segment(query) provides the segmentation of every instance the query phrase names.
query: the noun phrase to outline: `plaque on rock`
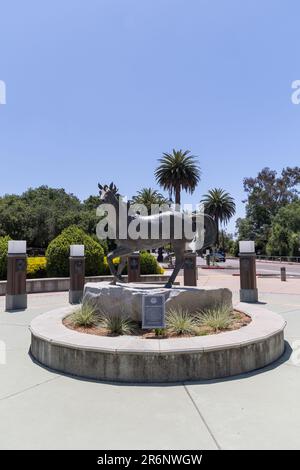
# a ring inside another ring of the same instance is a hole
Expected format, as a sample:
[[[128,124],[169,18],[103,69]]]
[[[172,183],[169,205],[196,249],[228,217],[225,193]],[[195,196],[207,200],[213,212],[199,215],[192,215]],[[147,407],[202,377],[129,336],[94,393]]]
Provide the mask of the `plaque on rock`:
[[[142,315],[142,329],[165,328],[165,299],[164,295],[158,295],[147,295],[143,296]]]

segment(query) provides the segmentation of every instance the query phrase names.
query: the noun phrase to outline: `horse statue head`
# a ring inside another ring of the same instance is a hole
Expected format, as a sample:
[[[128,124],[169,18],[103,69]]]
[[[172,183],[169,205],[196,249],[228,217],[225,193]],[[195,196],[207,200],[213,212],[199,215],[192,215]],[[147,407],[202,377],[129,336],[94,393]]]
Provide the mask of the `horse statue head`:
[[[112,181],[110,185],[106,185],[102,186],[99,182],[98,185],[101,203],[109,203],[113,204],[117,200],[118,200],[120,196],[118,192],[118,188],[116,186]]]

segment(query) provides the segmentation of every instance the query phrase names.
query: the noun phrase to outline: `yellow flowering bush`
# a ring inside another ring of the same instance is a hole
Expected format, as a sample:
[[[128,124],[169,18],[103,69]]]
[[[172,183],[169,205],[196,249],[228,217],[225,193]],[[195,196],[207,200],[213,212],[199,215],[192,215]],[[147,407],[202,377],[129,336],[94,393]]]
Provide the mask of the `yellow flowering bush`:
[[[39,278],[46,277],[46,257],[29,257],[27,260],[27,278]]]
[[[151,254],[147,252],[141,252],[140,255],[141,270],[141,274],[162,274],[164,273],[164,269],[160,266],[155,257]],[[104,257],[103,264],[103,274],[105,274],[109,275],[110,271],[106,257]],[[120,259],[121,258],[117,257],[113,259],[113,264],[117,267],[120,262]],[[127,264],[124,269],[122,274],[127,274]]]

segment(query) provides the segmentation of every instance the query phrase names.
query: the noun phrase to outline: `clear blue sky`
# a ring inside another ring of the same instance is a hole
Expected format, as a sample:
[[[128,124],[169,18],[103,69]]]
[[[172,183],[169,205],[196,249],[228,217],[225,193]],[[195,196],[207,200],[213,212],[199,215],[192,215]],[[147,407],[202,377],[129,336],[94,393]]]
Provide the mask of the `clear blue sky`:
[[[21,193],[29,187],[44,184],[55,187],[63,187],[83,199],[89,195],[97,193],[97,183],[116,182],[122,194],[131,196],[142,186],[155,186],[153,172],[161,152],[177,148],[189,149],[199,157],[202,173],[202,180],[192,199],[184,198],[185,202],[197,202],[209,188],[221,186],[235,197],[239,216],[244,214],[242,179],[246,176],[254,176],[264,165],[276,169],[299,164],[300,107],[291,103],[291,82],[300,78],[299,55],[299,30],[300,2],[295,0],[52,0],[3,0],[0,5],[0,79],[7,83],[7,104],[0,107],[0,193]],[[234,221],[228,228],[234,229]]]

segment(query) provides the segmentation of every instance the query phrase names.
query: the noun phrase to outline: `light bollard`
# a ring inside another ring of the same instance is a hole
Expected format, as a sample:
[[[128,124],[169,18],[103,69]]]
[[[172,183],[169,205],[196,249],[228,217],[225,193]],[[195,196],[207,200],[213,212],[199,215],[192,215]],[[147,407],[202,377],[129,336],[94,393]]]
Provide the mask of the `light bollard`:
[[[6,311],[18,310],[27,308],[26,278],[27,268],[26,241],[16,241],[10,240],[8,243],[7,268],[6,302]]]
[[[70,245],[70,255],[69,259],[70,267],[70,278],[69,301],[70,304],[76,304],[80,303],[82,299],[85,281],[85,264],[84,249],[84,245]]]
[[[190,252],[192,253],[186,253],[184,257],[184,286],[197,286],[197,255],[198,254]]]
[[[133,283],[141,281],[140,280],[140,256],[139,252],[135,252],[137,253],[132,253],[128,258],[127,262],[128,272],[128,283],[133,282]]]
[[[280,269],[281,279],[282,282],[286,282],[286,269],[285,267],[281,267]]]
[[[255,246],[253,241],[239,241],[240,275],[240,301],[243,302],[254,303],[258,301],[258,294],[256,278],[256,261]]]

